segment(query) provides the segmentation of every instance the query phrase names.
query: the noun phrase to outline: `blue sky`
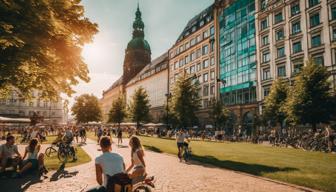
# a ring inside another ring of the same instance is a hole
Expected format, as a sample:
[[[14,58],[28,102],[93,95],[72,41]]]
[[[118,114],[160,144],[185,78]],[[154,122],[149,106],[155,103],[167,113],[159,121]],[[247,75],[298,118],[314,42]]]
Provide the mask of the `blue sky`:
[[[91,93],[100,98],[103,90],[108,88],[122,73],[122,68],[125,49],[132,36],[132,24],[134,20],[137,4],[137,0],[83,0],[82,3],[85,8],[85,16],[99,25],[99,33],[95,35],[93,43],[86,45],[83,50],[82,55],[90,70],[91,83],[81,83],[74,88],[77,92],[74,96],[86,93]],[[212,4],[215,0],[139,0],[140,8],[142,14],[142,18],[145,24],[145,38],[149,43],[151,47],[153,59],[165,52],[172,46],[189,20],[194,16]]]

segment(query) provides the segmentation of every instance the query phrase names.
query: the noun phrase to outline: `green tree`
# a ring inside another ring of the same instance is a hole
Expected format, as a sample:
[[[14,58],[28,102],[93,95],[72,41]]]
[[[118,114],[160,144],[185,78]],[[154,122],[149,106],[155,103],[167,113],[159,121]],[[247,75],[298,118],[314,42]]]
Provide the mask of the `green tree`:
[[[212,103],[212,106],[209,114],[212,119],[214,126],[216,130],[219,128],[223,127],[226,123],[229,117],[229,112],[227,108],[223,105],[221,101],[214,100]]]
[[[193,82],[195,81],[195,77],[190,77],[185,74],[178,78],[173,88],[172,95],[171,104],[171,108],[175,115],[180,125],[184,128],[194,125],[197,121],[197,117],[195,113],[199,108],[200,106],[200,99],[198,93],[199,87],[197,82]]]
[[[72,114],[75,118],[78,123],[98,122],[102,120],[102,114],[101,109],[99,105],[98,98],[93,95],[85,94],[75,98],[75,104],[72,106],[71,111],[72,109]]]
[[[287,118],[286,117],[285,105],[288,93],[288,83],[281,79],[278,79],[273,82],[269,95],[266,97],[264,105],[263,116],[265,120],[270,121],[273,125],[279,122],[281,129],[283,125],[283,121]]]
[[[94,34],[97,33],[97,25],[89,21],[89,19],[84,17],[84,9],[79,0],[0,0],[0,96],[5,97],[14,89],[18,89],[23,97],[29,98],[34,89],[41,91],[41,97],[56,100],[61,91],[69,96],[74,93],[72,86],[78,84],[79,80],[89,81],[87,64],[86,66],[81,55],[81,51],[84,44],[90,42]]]
[[[140,126],[140,123],[144,122],[148,122],[150,118],[149,111],[150,106],[149,101],[148,95],[145,89],[141,87],[137,88],[139,89],[136,89],[132,97],[132,100],[129,107],[130,114],[129,114],[132,121],[135,122],[136,122],[137,128],[138,130]]]
[[[122,123],[126,116],[126,112],[125,107],[126,107],[125,103],[124,98],[123,96],[119,96],[117,99],[112,102],[112,106],[108,116],[109,116],[108,122],[110,123],[110,122],[114,123],[118,123],[118,127],[120,128],[120,124]]]
[[[325,122],[329,121],[334,113],[336,108],[335,103],[335,97],[331,93],[331,89],[329,80],[330,74],[324,66],[318,65],[314,63],[312,59],[311,59],[306,62],[306,64],[296,78],[294,87],[290,91],[290,93],[287,100],[286,111],[291,121],[295,124],[304,124],[308,123],[312,125],[312,126],[315,131],[317,123]]]

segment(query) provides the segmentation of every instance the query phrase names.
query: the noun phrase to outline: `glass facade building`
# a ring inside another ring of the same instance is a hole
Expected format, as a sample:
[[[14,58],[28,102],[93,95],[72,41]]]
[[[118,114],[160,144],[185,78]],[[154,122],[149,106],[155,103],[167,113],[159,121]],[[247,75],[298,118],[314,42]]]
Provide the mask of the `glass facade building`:
[[[220,92],[225,104],[228,105],[247,104],[256,102],[256,41],[255,18],[255,1],[236,0],[222,11],[219,15],[219,71],[220,79],[226,81],[225,85],[221,85]]]

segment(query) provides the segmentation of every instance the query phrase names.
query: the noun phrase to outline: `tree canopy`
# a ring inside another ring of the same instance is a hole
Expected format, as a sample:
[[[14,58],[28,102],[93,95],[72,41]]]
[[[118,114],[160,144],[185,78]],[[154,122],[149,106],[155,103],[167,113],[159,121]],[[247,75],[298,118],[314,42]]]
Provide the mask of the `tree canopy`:
[[[84,44],[90,42],[94,34],[98,32],[97,25],[89,21],[89,19],[84,17],[84,7],[80,4],[81,0],[9,0],[0,0],[0,96],[7,96],[12,89],[17,88],[23,97],[30,97],[34,89],[41,91],[41,96],[50,99],[57,99],[61,91],[69,96],[74,93],[72,86],[78,84],[79,80],[89,82],[88,69],[81,56],[81,51]]]
[[[121,122],[122,123],[126,116],[127,115],[125,109],[126,105],[125,104],[124,97],[122,96],[120,96],[112,102],[112,106],[109,112],[109,117],[108,122],[114,123],[118,123],[119,127]]]
[[[101,109],[99,105],[98,98],[93,95],[85,94],[75,98],[75,104],[72,106],[71,111],[72,109],[72,114],[75,118],[78,123],[98,122],[102,120],[102,114]]]
[[[230,113],[228,109],[223,105],[221,101],[215,100],[212,102],[212,106],[210,112],[210,117],[212,120],[214,124],[215,129],[217,129],[223,127],[226,123],[229,117],[229,113]]]
[[[198,94],[199,87],[197,82],[195,83],[193,77],[189,77],[188,75],[184,74],[178,78],[173,88],[172,95],[171,103],[170,105],[173,112],[174,112],[177,119],[180,125],[184,128],[191,126],[197,123],[197,117],[195,113],[199,108],[200,106],[200,98]]]
[[[263,116],[265,120],[270,121],[273,125],[277,123],[279,123],[281,128],[286,117],[285,104],[287,97],[289,85],[282,79],[278,79],[273,82],[269,95],[268,95],[265,100],[263,112]]]
[[[150,118],[149,111],[150,106],[149,101],[148,95],[146,91],[143,87],[139,87],[139,88],[135,90],[134,94],[132,95],[132,99],[129,106],[129,115],[132,121],[137,123],[137,128],[139,128],[140,123],[144,122],[148,122]]]
[[[307,61],[306,65],[295,79],[295,83],[293,87],[290,91],[287,101],[286,110],[288,117],[292,122],[297,124],[299,123],[303,124],[310,123],[315,129],[316,124],[329,121],[335,113],[335,97],[331,93],[331,85],[328,79],[330,77],[330,73],[327,71],[326,67],[315,64],[311,59]]]

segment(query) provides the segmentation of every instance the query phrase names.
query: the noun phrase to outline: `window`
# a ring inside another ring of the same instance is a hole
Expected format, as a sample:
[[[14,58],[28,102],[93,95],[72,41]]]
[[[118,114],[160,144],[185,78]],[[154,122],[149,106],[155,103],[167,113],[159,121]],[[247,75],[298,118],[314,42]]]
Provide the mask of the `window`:
[[[198,49],[196,52],[196,58],[199,58],[201,55],[201,49]]]
[[[201,69],[201,63],[198,63],[197,66],[197,71],[200,71]]]
[[[266,9],[267,5],[267,1],[265,0],[261,0],[260,5],[261,6],[260,9],[262,10]]]
[[[209,94],[209,85],[204,85],[203,88],[203,96],[208,96]]]
[[[276,38],[275,36],[276,40],[276,41],[281,40],[284,38],[284,30],[282,29],[279,30],[275,32],[276,34]]]
[[[270,69],[264,69],[263,72],[263,80],[267,80],[270,79]]]
[[[185,57],[185,64],[188,64],[190,60],[190,56],[188,55],[186,56]]]
[[[194,52],[192,52],[190,56],[191,61],[192,61],[196,59],[196,53]]]
[[[301,63],[295,63],[293,66],[293,74],[296,74],[300,72],[303,66],[303,64]]]
[[[184,59],[181,59],[179,62],[179,67],[182,67],[184,64]]]
[[[262,59],[263,63],[271,61],[270,60],[270,52],[264,52],[262,55]]]
[[[286,70],[285,66],[279,66],[277,71],[278,73],[278,77],[285,77],[286,75]]]
[[[283,47],[281,47],[277,49],[277,54],[278,58],[284,57],[285,55],[285,48]]]
[[[270,88],[263,88],[263,93],[264,97],[267,97],[268,96],[270,92]]]
[[[201,20],[199,24],[200,28],[201,27],[205,24],[204,20]]]
[[[34,103],[33,102],[29,102],[29,107],[33,107],[34,105]]]
[[[268,35],[266,35],[262,37],[262,45],[268,45],[269,44],[269,40]]]
[[[302,51],[302,46],[301,41],[297,41],[299,42],[294,42],[293,45],[293,52],[294,54]]]
[[[316,13],[310,16],[310,27],[314,27],[320,24],[320,14],[318,13]]]
[[[309,7],[312,7],[320,3],[320,0],[309,0]]]
[[[283,16],[282,12],[277,13],[274,17],[274,23],[276,24],[282,21],[283,21]]]
[[[212,53],[214,51],[214,47],[215,41],[213,40],[211,41],[210,42],[210,52]]]
[[[208,80],[208,73],[204,73],[206,74],[203,74],[203,82],[207,82]]]
[[[263,30],[267,28],[268,26],[267,18],[265,18],[265,19],[261,21],[261,30]]]
[[[212,66],[215,65],[215,58],[213,57],[211,57],[210,62],[211,67]]]
[[[209,30],[207,30],[203,32],[203,39],[205,39],[209,36],[208,31]]]
[[[178,69],[179,65],[179,62],[177,62],[174,64],[174,68],[175,70]]]
[[[292,24],[292,34],[296,34],[300,32],[301,32],[300,23],[300,21],[293,23]]]
[[[202,55],[208,54],[208,45],[206,45],[202,47]]]
[[[207,59],[203,61],[203,69],[207,68],[209,65],[209,60]]]
[[[208,108],[209,106],[209,100],[208,99],[204,99],[203,102],[203,106],[204,108]]]
[[[324,60],[323,56],[315,56],[317,57],[313,57],[313,59],[315,63],[315,64],[320,65],[324,65]]]
[[[185,45],[185,48],[186,50],[189,49],[189,45],[190,45],[188,41]]]
[[[316,35],[312,36],[311,41],[311,47],[316,47],[321,45],[321,37],[319,33],[318,35]]]
[[[180,53],[184,51],[184,46],[182,44],[179,49],[179,51]]]
[[[300,13],[300,6],[299,1],[298,3],[292,4],[291,7],[291,16],[294,16]]]
[[[210,90],[210,95],[214,95],[215,93],[215,86],[213,85],[211,85]]]
[[[332,40],[335,41],[336,39],[336,27],[333,27],[332,32]]]
[[[331,19],[334,20],[336,19],[336,6],[335,4],[332,8],[331,6]]]
[[[196,39],[194,37],[192,40],[191,38],[190,45],[191,46],[192,46],[196,44]]]
[[[210,30],[210,34],[212,37],[215,33],[215,31],[214,26],[211,26]]]
[[[215,73],[216,72],[212,71],[210,73],[210,79],[213,80],[215,79]]]
[[[198,35],[197,38],[197,43],[201,41],[202,41],[202,39],[201,35]]]
[[[195,65],[194,65],[190,67],[190,73],[195,73]]]

